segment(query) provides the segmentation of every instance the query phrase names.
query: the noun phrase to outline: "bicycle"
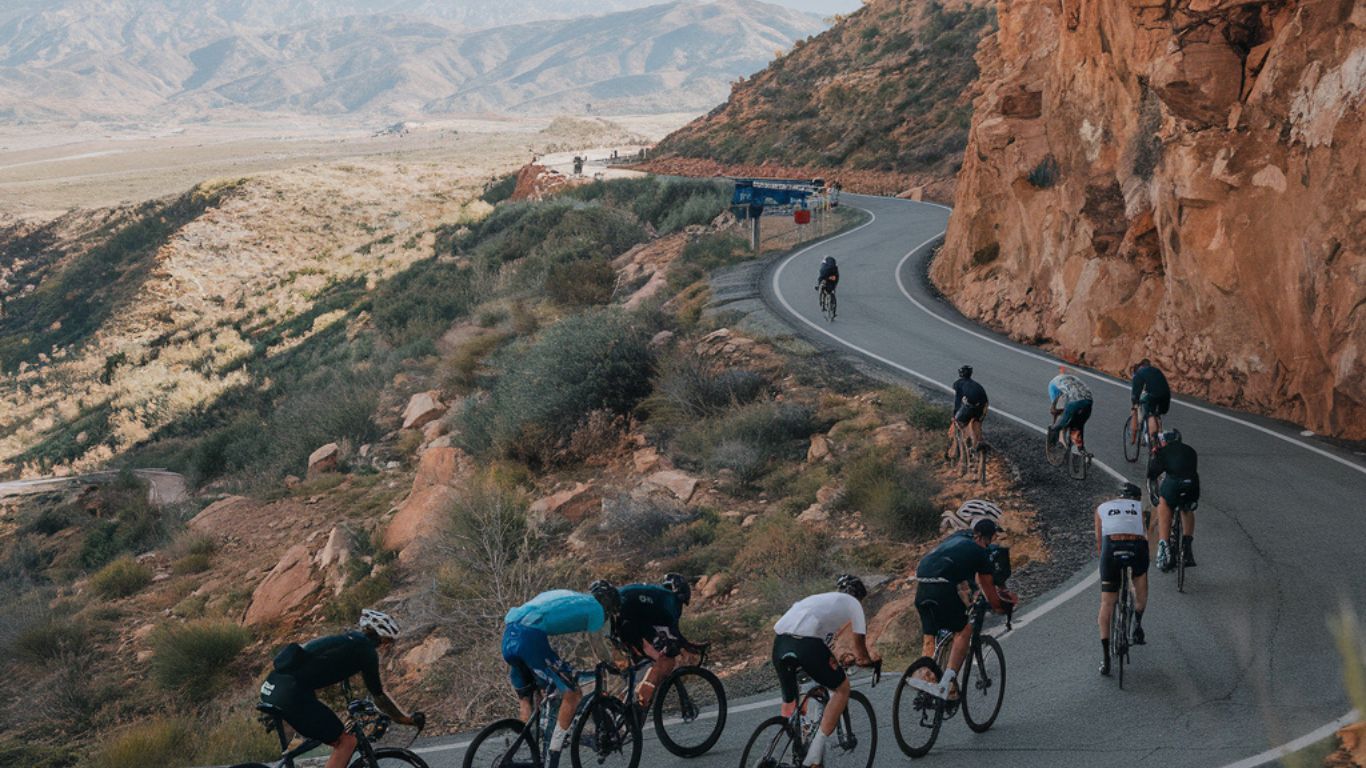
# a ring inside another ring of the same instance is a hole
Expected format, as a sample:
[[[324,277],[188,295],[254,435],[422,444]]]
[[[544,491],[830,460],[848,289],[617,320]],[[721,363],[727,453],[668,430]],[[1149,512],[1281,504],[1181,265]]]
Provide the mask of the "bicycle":
[[[951,421],[948,439],[944,455],[946,460],[957,462],[960,475],[970,476],[980,483],[984,483],[986,478],[986,455],[988,447],[984,442],[980,444],[975,442],[967,426],[960,425],[955,421]]]
[[[1129,659],[1132,628],[1134,624],[1135,609],[1130,561],[1133,557],[1133,553],[1121,551],[1112,553],[1120,566],[1121,580],[1116,604],[1110,623],[1110,638],[1112,659],[1117,669],[1118,683],[1121,690],[1124,686],[1124,668]]]
[[[1064,434],[1059,432],[1053,440],[1049,440],[1046,432],[1045,453],[1047,461],[1054,466],[1060,466],[1066,461],[1069,474],[1073,479],[1084,480],[1093,457],[1091,453],[1085,449],[1083,428],[1069,427]],[[1054,426],[1061,416],[1060,412],[1054,415]]]
[[[944,719],[951,719],[961,708],[966,723],[973,732],[982,733],[991,728],[1002,707],[1006,680],[1006,666],[1003,652],[997,640],[981,632],[988,606],[985,597],[978,595],[969,609],[972,631],[969,652],[965,661],[962,675],[958,677],[960,696],[955,701],[940,697],[937,684],[948,661],[954,633],[945,629],[936,636],[934,655],[919,658],[908,667],[898,684],[893,701],[893,731],[901,750],[911,758],[923,757],[929,752],[936,740]],[[1014,602],[1006,602],[1007,632],[1012,628]],[[903,700],[910,720],[903,725]],[[933,683],[918,676],[923,672],[933,676]],[[915,692],[904,700],[902,694],[912,688]]]
[[[350,700],[347,707],[348,715],[346,731],[356,736],[357,744],[350,768],[397,768],[402,765],[418,768],[428,768],[427,764],[416,754],[406,747],[375,747],[373,743],[382,739],[391,724],[391,718],[379,711],[372,700],[366,698],[352,699],[349,684],[344,682],[342,686],[344,697]],[[281,757],[271,765],[263,763],[245,763],[236,765],[231,768],[295,768],[295,759],[323,745],[320,740],[308,739],[292,749],[284,727],[284,714],[272,705],[258,704],[258,721],[267,729],[277,734],[281,747]],[[423,728],[417,727],[413,736],[414,741]]]
[[[820,308],[823,316],[831,323],[835,320],[837,312],[837,300],[835,291],[823,285],[818,287]]]
[[[1123,430],[1123,450],[1126,461],[1130,463],[1136,463],[1139,457],[1140,445],[1147,450],[1149,464],[1156,449],[1156,435],[1162,431],[1161,416],[1155,413],[1147,414],[1139,414],[1138,406],[1131,406],[1131,412],[1125,419]],[[1141,418],[1143,428],[1137,439],[1133,433],[1133,423],[1136,416]],[[1149,417],[1157,421],[1157,428],[1156,432],[1150,432],[1147,427]]]
[[[642,745],[640,721],[627,705],[607,692],[605,679],[614,669],[610,663],[600,663],[593,673],[579,674],[581,680],[591,677],[594,681],[594,690],[583,698],[575,713],[571,728],[569,751],[573,768],[582,768],[587,764],[601,766],[614,756],[624,758],[619,764],[629,768],[636,768],[640,760]],[[544,736],[555,728],[561,695],[557,692],[541,696],[541,703],[526,722],[511,717],[496,721],[481,730],[471,742],[463,762],[463,768],[478,766],[495,766],[499,768],[541,768],[550,764],[549,740]]]
[[[1172,506],[1171,521],[1168,532],[1168,547],[1169,557],[1174,564],[1172,568],[1176,571],[1178,593],[1184,593],[1186,562],[1184,547],[1184,529],[1182,519],[1184,512],[1194,512],[1198,507],[1198,501],[1190,500],[1189,496],[1195,485],[1194,479],[1181,479],[1177,495],[1178,503]],[[1158,478],[1150,478],[1149,483],[1150,499],[1155,508],[1159,502],[1159,493],[1160,483]]]
[[[697,663],[676,667],[660,684],[646,712],[631,694],[637,687],[637,677],[654,663],[648,658],[637,659],[623,673],[625,694],[638,721],[643,724],[648,714],[652,717],[655,731],[661,744],[674,755],[687,758],[700,756],[710,750],[722,735],[727,719],[727,701],[724,687],[717,676],[705,667],[709,644],[703,643],[685,648],[698,655]]]
[[[829,690],[814,683],[799,696],[792,714],[787,717],[779,715],[766,719],[755,728],[742,753],[741,768],[796,768],[804,763],[806,754],[829,700]],[[833,732],[827,739],[822,765],[871,768],[876,757],[877,729],[875,712],[867,696],[856,690],[851,690],[849,700]],[[881,660],[872,666],[872,685],[876,686],[881,676]],[[786,657],[781,661],[793,668],[798,667],[795,657]],[[847,672],[852,672],[854,664],[845,664]],[[802,681],[810,681],[807,676],[799,673]]]

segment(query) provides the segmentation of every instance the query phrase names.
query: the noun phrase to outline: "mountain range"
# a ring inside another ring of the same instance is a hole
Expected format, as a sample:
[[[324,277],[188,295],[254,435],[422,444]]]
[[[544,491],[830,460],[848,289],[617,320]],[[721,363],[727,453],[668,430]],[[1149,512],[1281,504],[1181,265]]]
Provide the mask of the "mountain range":
[[[108,3],[73,0],[56,4],[19,2],[0,15],[0,120],[125,119],[146,116],[200,118],[219,111],[405,115],[454,112],[548,113],[565,111],[606,113],[703,110],[724,99],[733,81],[762,68],[775,53],[825,28],[819,17],[756,1],[678,2],[640,7],[643,0],[606,0],[591,4],[594,11],[622,9],[596,16],[541,20],[548,15],[588,10],[588,2],[461,2],[458,7],[420,0],[286,0],[277,4],[250,0],[217,0],[198,4],[177,0],[126,0]],[[498,18],[526,23],[487,27]]]

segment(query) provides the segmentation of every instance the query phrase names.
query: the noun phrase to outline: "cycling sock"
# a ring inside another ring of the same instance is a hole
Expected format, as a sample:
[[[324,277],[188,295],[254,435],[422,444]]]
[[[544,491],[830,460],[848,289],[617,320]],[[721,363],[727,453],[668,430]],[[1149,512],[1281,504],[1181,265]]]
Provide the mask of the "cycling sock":
[[[1135,609],[1135,626],[1141,626],[1144,611]]]
[[[1110,639],[1102,639],[1101,642],[1103,653],[1104,658],[1108,659],[1110,656]]]
[[[825,744],[827,736],[818,726],[814,734],[803,763],[804,766],[810,766],[819,764],[824,765],[823,757]]]
[[[1183,548],[1189,547],[1193,540],[1193,536],[1189,535],[1183,535],[1181,538]]]
[[[550,749],[552,753],[558,753],[563,747],[569,736],[568,729],[561,728],[557,723],[549,744]]]

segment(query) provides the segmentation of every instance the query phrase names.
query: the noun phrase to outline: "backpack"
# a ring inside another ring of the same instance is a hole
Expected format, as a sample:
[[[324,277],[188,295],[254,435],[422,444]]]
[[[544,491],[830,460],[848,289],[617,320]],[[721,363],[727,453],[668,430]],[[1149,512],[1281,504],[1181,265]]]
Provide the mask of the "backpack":
[[[273,660],[273,671],[280,673],[288,673],[302,665],[308,655],[306,650],[298,643],[288,643],[275,656]]]

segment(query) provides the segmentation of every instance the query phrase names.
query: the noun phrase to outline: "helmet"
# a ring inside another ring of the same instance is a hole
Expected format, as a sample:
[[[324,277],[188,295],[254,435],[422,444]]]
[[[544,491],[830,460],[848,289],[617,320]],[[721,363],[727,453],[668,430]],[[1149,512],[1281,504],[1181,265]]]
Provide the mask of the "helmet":
[[[958,376],[961,378],[971,378],[973,374],[973,368],[969,365],[962,365],[958,371]]]
[[[835,265],[836,261],[834,257],[829,255],[826,255],[823,260],[823,263],[828,264]]]
[[[986,538],[992,538],[999,532],[1000,528],[993,520],[987,517],[983,517],[978,519],[973,523],[972,530],[974,534]]]
[[[1141,500],[1142,496],[1141,489],[1136,485],[1130,482],[1123,482],[1119,488],[1119,497],[1136,500]]]
[[[590,585],[589,590],[593,597],[597,599],[606,613],[610,615],[615,615],[620,611],[621,603],[620,593],[611,582],[605,579],[597,579]]]
[[[1178,444],[1182,442],[1182,436],[1178,429],[1171,429],[1158,434],[1158,438],[1160,445],[1165,446],[1171,444]]]
[[[385,613],[369,609],[363,609],[357,626],[362,630],[372,632],[382,639],[396,639],[400,631],[397,622],[391,617]]]
[[[1140,370],[1151,365],[1149,358],[1144,358],[1134,365],[1133,370],[1135,374]]]
[[[662,579],[661,585],[673,593],[678,597],[679,601],[685,605],[690,602],[692,590],[688,580],[680,574],[676,573],[669,573]]]
[[[963,503],[956,512],[955,516],[964,523],[964,527],[980,518],[988,519],[998,523],[1004,514],[998,506],[991,502],[979,499],[972,499]]]
[[[858,576],[850,574],[844,574],[837,577],[837,591],[847,594],[861,601],[867,594],[867,590],[863,582]]]

